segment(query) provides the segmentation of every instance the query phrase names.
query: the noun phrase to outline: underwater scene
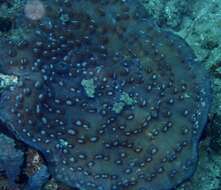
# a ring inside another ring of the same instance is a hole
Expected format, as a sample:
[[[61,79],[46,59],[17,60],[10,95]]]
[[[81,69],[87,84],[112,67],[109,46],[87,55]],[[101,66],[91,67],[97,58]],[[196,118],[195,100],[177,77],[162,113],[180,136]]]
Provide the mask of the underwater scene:
[[[0,0],[0,190],[221,190],[221,18],[221,0]]]

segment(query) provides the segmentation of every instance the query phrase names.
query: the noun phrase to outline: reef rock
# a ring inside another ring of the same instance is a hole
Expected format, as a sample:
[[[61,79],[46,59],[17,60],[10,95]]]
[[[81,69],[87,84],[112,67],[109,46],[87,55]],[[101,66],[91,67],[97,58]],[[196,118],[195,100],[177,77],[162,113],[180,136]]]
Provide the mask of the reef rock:
[[[49,171],[52,176],[68,185],[84,190],[163,190],[170,189],[191,176],[195,170],[198,153],[197,146],[203,129],[206,123],[210,100],[210,83],[207,73],[197,61],[190,47],[180,38],[168,32],[160,30],[147,15],[142,5],[136,0],[49,0],[39,1],[42,15],[24,16],[17,17],[16,24],[27,29],[27,33],[24,40],[19,42],[6,38],[1,38],[0,49],[0,72],[6,75],[12,75],[18,77],[18,83],[5,90],[1,95],[0,110],[0,119],[17,138],[42,153],[48,163]]]
[[[24,153],[20,150],[15,148],[15,142],[10,138],[1,133],[0,134],[0,171],[3,171],[3,173],[5,172],[7,178],[9,183],[10,188],[16,188],[16,180],[19,175],[21,171],[21,167],[23,163],[24,159]]]

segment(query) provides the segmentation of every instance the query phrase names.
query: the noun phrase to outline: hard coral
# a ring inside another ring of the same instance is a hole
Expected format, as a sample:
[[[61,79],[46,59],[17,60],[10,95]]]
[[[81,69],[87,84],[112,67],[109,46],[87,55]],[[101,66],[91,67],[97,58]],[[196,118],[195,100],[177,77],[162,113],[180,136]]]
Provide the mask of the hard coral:
[[[19,139],[41,152],[49,164],[49,170],[53,177],[73,187],[89,190],[161,190],[170,189],[191,176],[195,169],[197,161],[197,149],[199,138],[206,122],[210,101],[210,84],[207,74],[200,64],[196,61],[192,51],[182,39],[170,33],[160,30],[149,19],[144,8],[135,0],[116,1],[112,0],[65,0],[42,1],[45,8],[45,15],[39,20],[34,20],[24,17],[17,18],[19,23],[30,29],[24,41],[17,43],[6,38],[1,39],[1,72],[8,75],[14,75],[18,77],[18,84],[3,92],[1,97],[0,108],[0,118],[15,135]],[[113,107],[123,94],[127,94],[127,100],[134,100],[131,104],[125,103],[119,112],[114,111]],[[93,90],[93,96],[89,96],[82,81],[92,80],[96,86]],[[64,15],[69,18],[64,20]]]

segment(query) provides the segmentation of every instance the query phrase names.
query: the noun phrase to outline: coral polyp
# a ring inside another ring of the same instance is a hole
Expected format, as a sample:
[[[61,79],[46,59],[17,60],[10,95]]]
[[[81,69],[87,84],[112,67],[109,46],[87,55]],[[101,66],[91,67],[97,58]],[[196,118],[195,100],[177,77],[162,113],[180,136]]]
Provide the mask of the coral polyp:
[[[72,187],[88,190],[164,190],[173,188],[192,175],[196,167],[198,152],[197,148],[202,131],[206,123],[210,102],[210,84],[208,75],[202,66],[196,59],[190,47],[180,38],[172,33],[160,30],[147,15],[142,5],[137,0],[65,0],[49,0],[41,2],[44,7],[44,15],[38,19],[31,19],[25,16],[17,18],[16,22],[27,28],[26,38],[21,41],[16,42],[7,37],[1,38],[0,49],[0,72],[8,76],[17,76],[17,83],[4,90],[1,95],[0,110],[0,119],[17,138],[42,153],[48,164],[50,174],[55,178]]]

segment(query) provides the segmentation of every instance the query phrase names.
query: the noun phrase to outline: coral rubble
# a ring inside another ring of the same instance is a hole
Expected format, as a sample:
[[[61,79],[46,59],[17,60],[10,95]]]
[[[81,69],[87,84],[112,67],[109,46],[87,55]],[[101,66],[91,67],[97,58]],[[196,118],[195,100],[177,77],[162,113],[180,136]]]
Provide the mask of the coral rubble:
[[[28,28],[25,40],[14,41],[6,37],[0,38],[0,72],[8,76],[12,75],[18,77],[18,82],[2,92],[0,102],[0,119],[17,138],[42,153],[46,160],[50,174],[55,178],[70,186],[88,190],[164,190],[173,188],[192,175],[195,169],[198,158],[198,142],[205,125],[210,104],[210,83],[208,75],[201,65],[197,62],[191,49],[182,39],[171,33],[159,29],[149,18],[144,7],[137,0],[124,0],[120,1],[110,0],[49,0],[40,2],[44,9],[44,15],[37,17],[24,16],[17,18],[16,23]],[[36,0],[29,0],[29,6],[32,1],[36,3]],[[116,103],[122,103],[116,109]]]

